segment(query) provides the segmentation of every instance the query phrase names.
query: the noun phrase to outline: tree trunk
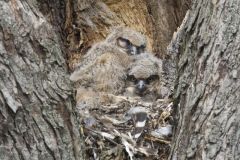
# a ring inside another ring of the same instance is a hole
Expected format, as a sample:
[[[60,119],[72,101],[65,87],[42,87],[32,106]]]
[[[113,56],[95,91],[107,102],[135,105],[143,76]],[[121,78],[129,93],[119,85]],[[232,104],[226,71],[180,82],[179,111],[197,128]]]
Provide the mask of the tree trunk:
[[[60,16],[63,9],[64,5],[57,1],[48,3],[31,1],[10,0],[12,1],[0,1],[0,76],[0,136],[0,159],[3,160],[23,159],[27,160],[32,159],[43,159],[47,160],[60,159],[81,159],[80,147],[81,148],[79,129],[77,118],[74,113],[74,107],[71,84],[69,82],[68,73],[63,45],[62,35],[57,32],[61,30],[61,24],[64,19]],[[60,26],[55,28],[52,26]]]
[[[222,1],[194,0],[193,5],[185,24],[181,28],[178,33],[177,38],[172,47],[178,57],[177,84],[175,92],[175,96],[176,100],[175,105],[178,125],[177,125],[170,159],[240,159],[240,134],[239,130],[240,120],[240,80],[240,71],[239,67],[240,63],[239,46],[240,36],[239,31],[240,21],[239,17],[240,5],[240,0],[234,0]]]
[[[163,58],[167,58],[167,47],[169,44],[172,38],[173,33],[176,29],[181,23],[183,18],[185,15],[186,11],[189,7],[190,3],[190,0],[149,0],[147,4],[149,12],[150,13],[153,20],[153,25],[152,23],[153,29],[152,33],[153,37],[153,51],[158,54],[159,57]]]

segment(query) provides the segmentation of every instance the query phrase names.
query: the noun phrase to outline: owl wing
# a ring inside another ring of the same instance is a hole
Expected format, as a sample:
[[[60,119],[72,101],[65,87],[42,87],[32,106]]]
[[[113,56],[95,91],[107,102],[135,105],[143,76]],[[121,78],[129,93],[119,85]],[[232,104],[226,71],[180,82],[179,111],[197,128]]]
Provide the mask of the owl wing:
[[[92,69],[91,68],[99,63],[100,66],[102,61],[107,61],[103,59],[107,59],[105,58],[107,57],[102,55],[106,54],[110,55],[108,56],[115,55],[115,57],[119,57],[123,58],[119,61],[126,63],[128,63],[125,61],[128,61],[127,54],[115,46],[104,42],[99,42],[101,43],[98,43],[91,48],[83,58],[83,59],[76,68],[74,72],[71,74],[70,79],[70,80],[74,82],[78,81],[83,73],[88,71]],[[111,60],[107,60],[109,62],[111,62]],[[108,59],[110,59],[109,57]]]

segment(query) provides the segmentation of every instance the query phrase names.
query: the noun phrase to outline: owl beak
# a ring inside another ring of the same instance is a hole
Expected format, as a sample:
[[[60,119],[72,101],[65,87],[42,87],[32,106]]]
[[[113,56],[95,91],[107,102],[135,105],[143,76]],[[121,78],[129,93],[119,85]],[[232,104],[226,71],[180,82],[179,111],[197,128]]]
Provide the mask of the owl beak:
[[[134,46],[132,46],[130,50],[130,54],[132,55],[136,55],[137,53],[137,48]]]
[[[137,86],[136,84],[138,92],[141,94],[146,90],[146,84],[144,80],[140,80],[137,82]]]

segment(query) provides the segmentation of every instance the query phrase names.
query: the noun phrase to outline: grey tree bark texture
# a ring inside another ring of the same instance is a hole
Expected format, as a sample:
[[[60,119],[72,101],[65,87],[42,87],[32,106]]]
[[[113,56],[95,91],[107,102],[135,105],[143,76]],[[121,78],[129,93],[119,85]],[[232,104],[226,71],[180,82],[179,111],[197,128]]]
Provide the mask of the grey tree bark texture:
[[[92,0],[41,1],[27,0],[6,0],[0,2],[0,142],[0,159],[44,159],[48,160],[55,159],[84,159],[82,151],[82,140],[80,134],[80,126],[78,122],[78,115],[74,108],[74,97],[72,93],[73,89],[68,78],[68,63],[66,59],[73,52],[78,54],[95,42],[96,36],[100,41],[109,32],[108,27],[124,23],[143,32],[151,39],[152,50],[157,51],[159,55],[164,54],[164,46],[158,46],[162,41],[156,38],[168,39],[172,31],[165,35],[157,29],[158,19],[153,3],[163,3],[167,1],[154,1],[150,3],[146,1],[131,1],[128,6],[125,1],[118,3],[123,9],[129,7],[126,11],[119,11],[119,14],[108,14],[101,11],[118,11],[118,4],[116,7],[113,0],[106,0],[96,2]],[[240,110],[239,105],[240,98],[239,65],[240,61],[239,48],[240,35],[239,30],[239,18],[240,4],[239,0],[194,0],[186,22],[182,27],[173,46],[173,53],[177,56],[178,62],[177,79],[175,89],[175,112],[177,125],[170,159],[240,159],[239,136]],[[64,27],[66,28],[67,36],[73,34],[74,38],[70,39],[65,49],[65,38]],[[99,19],[94,19],[94,16],[104,15]],[[135,11],[141,7],[142,14]],[[151,17],[154,21],[148,20],[147,16]],[[174,24],[170,19],[168,24]],[[91,11],[99,9],[97,13]],[[84,20],[82,15],[86,15]],[[65,26],[61,25],[65,22]]]
[[[239,43],[240,39],[240,18],[240,0],[215,0],[211,1],[205,0],[194,0],[186,22],[180,29],[174,42],[172,48],[175,52],[178,58],[177,82],[175,90],[175,113],[177,116],[176,123],[177,121],[176,131],[173,140],[172,150],[170,159],[214,159],[218,160],[229,159],[240,159],[240,79],[240,47]]]
[[[72,94],[72,88],[69,79],[64,50],[62,36],[59,32],[63,23],[62,11],[64,11],[65,4],[57,1],[45,3],[44,2],[12,0],[10,1],[0,1],[0,98],[0,160],[32,160],[36,159],[53,160],[61,159],[68,160],[81,159],[81,146],[79,128],[77,118],[74,114],[74,102]],[[55,20],[50,24],[50,18]]]

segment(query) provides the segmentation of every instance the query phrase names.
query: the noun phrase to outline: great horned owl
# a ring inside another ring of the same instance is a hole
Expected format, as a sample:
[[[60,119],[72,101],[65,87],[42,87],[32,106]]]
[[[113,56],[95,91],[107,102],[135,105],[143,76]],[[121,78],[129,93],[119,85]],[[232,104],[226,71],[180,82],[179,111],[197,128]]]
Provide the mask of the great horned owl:
[[[162,67],[162,61],[150,53],[144,53],[135,57],[135,61],[129,66],[126,85],[126,90],[125,94],[129,96],[139,96],[146,100],[156,100],[156,99],[161,97],[161,87]]]
[[[88,88],[88,87],[93,89],[97,92],[106,92],[114,94],[118,94],[124,90],[125,82],[127,76],[126,74],[126,70],[131,61],[131,57],[126,53],[116,47],[115,46],[104,43],[99,43],[94,50],[99,55],[93,58],[88,57],[93,55],[93,51],[90,52],[86,59],[83,59],[83,63],[79,65],[71,75],[70,78],[73,82],[77,82],[80,86]]]
[[[113,32],[108,35],[105,41],[97,43],[88,51],[86,55],[84,55],[83,59],[76,68],[77,71],[80,67],[82,71],[83,70],[96,61],[96,59],[107,51],[108,52],[112,52],[113,54],[116,52],[121,52],[121,51],[129,54],[130,55],[136,55],[144,52],[146,47],[146,40],[145,36],[138,32],[126,27],[116,27],[113,31]],[[77,80],[72,80],[75,81]]]
[[[105,41],[96,44],[89,50],[70,77],[70,81],[76,82],[77,93],[76,98],[78,108],[88,108],[100,106],[102,104],[106,105],[106,104],[116,100],[108,95],[117,95],[124,92],[127,75],[127,68],[131,63],[135,56],[131,56],[142,53],[146,46],[146,41],[144,36],[137,32],[127,28],[119,27],[110,34]]]
[[[84,119],[87,125],[91,126],[95,120],[91,115],[89,111],[92,108],[98,107],[104,105],[111,104],[114,100],[110,95],[116,95],[124,92],[125,86],[125,82],[127,78],[127,68],[131,61],[131,57],[125,52],[119,49],[115,46],[104,43],[100,44],[95,49],[91,51],[86,59],[83,59],[83,63],[79,65],[71,75],[69,79],[76,83],[75,84],[77,90],[76,95],[77,108]],[[98,56],[94,57],[90,57],[95,53],[93,51],[97,52]]]
[[[70,77],[73,82],[80,82],[82,85],[94,88],[96,91],[100,91],[107,92],[115,94],[120,92],[123,88],[123,84],[126,78],[126,69],[131,62],[132,57],[131,55],[139,54],[145,50],[146,45],[146,41],[145,37],[141,34],[129,28],[123,27],[116,27],[113,31],[106,39],[105,41],[96,44],[89,50]]]
[[[77,91],[76,95],[77,107],[81,111],[78,113],[85,114],[82,116],[87,118],[85,119],[89,119],[90,115],[88,113],[88,109],[98,107],[102,105],[106,105],[114,103],[117,101],[113,98],[111,98],[111,94],[116,95],[124,92],[125,88],[125,84],[127,77],[127,69],[131,61],[132,56],[130,56],[125,52],[119,49],[115,46],[104,43],[100,47],[97,51],[99,55],[97,57],[84,59],[84,63],[82,64],[71,74],[70,79],[75,83]]]
[[[131,55],[136,55],[144,52],[146,48],[146,42],[147,44],[146,38],[145,36],[138,32],[126,27],[118,27],[113,30],[113,32],[106,38],[106,42],[113,45],[118,46],[118,47],[126,52]]]

